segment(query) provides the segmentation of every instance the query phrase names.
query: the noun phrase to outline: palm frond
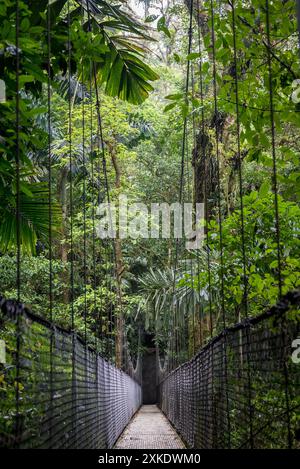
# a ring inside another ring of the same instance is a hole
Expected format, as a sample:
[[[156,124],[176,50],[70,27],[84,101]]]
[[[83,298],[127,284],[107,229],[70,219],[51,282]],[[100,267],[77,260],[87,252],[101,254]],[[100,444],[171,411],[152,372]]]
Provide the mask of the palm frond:
[[[146,50],[139,40],[153,40],[147,33],[147,28],[134,17],[123,10],[121,5],[114,5],[104,0],[89,0],[88,6],[86,0],[76,0],[77,4],[81,6],[83,10],[88,11],[92,19],[93,32],[89,33],[91,41],[95,41],[95,45],[98,54],[94,58],[98,76],[101,83],[105,85],[105,92],[110,96],[116,97],[134,104],[141,104],[153,89],[151,82],[156,80],[160,77],[142,60]],[[82,84],[74,90],[68,89],[73,87],[72,81],[61,79],[60,91],[66,96],[71,95],[81,100],[86,93]],[[65,5],[67,0],[53,0],[50,7],[52,24],[60,15]],[[89,26],[85,25],[83,29],[88,32]],[[88,75],[90,72],[90,64],[87,64]],[[131,39],[127,34],[131,33]]]
[[[82,100],[90,98],[90,94],[87,89],[85,85],[80,82],[78,78],[74,76],[62,75],[58,75],[55,80],[57,82],[57,86],[56,90],[60,96],[67,100],[71,99],[74,104],[79,104]]]
[[[20,222],[19,226],[20,238],[20,244],[23,251],[28,254],[34,254],[36,249],[36,244],[38,239],[47,242],[49,231],[49,194],[47,184],[43,183],[23,183],[23,189],[20,195]],[[0,227],[0,248],[2,252],[15,249],[17,245],[17,229],[16,200],[12,193],[6,205],[2,205],[0,209],[1,222]],[[54,200],[51,205],[51,228],[53,232],[58,231],[61,225],[61,213],[59,205]]]
[[[146,310],[146,320],[147,324],[154,322],[157,329],[161,327],[168,327],[167,323],[171,315],[175,304],[179,315],[179,321],[184,321],[186,317],[192,313],[197,304],[205,305],[208,300],[208,288],[199,287],[198,270],[202,271],[207,269],[207,253],[204,247],[195,254],[191,253],[189,259],[181,259],[178,263],[175,280],[175,272],[173,268],[161,269],[154,270],[150,267],[149,271],[138,279],[140,290],[144,295],[144,302],[143,309]],[[210,252],[212,269],[216,264],[215,259],[218,254],[214,252]]]

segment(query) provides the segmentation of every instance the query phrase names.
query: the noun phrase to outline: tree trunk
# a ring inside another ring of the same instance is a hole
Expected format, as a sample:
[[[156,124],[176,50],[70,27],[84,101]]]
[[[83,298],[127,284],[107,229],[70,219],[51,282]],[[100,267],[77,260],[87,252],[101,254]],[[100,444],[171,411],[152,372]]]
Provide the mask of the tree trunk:
[[[193,3],[193,15],[195,19],[199,26],[200,31],[203,38],[207,34],[209,30],[209,15],[207,11],[203,9],[203,1],[199,0],[199,2],[194,0]],[[191,6],[191,1],[193,0],[185,0],[185,4],[189,12],[190,12]],[[198,8],[198,4],[199,6],[199,11]]]
[[[207,134],[201,130],[200,130],[197,136],[195,146],[192,153],[192,164],[194,172],[194,203],[205,203],[207,199],[208,206],[205,209],[205,216],[209,219],[209,214],[215,204],[217,181],[217,177],[216,179],[217,172],[216,168],[217,162],[216,158],[212,154],[212,144]]]

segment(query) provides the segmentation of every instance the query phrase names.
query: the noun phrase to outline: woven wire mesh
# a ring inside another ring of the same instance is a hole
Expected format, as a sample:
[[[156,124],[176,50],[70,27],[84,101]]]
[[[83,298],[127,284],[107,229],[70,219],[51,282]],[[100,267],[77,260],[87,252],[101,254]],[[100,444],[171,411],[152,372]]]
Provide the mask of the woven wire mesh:
[[[190,361],[177,368],[166,376],[162,376],[158,388],[160,407],[189,446],[193,448],[287,448],[292,440],[291,447],[300,448],[300,365],[292,361],[293,342],[300,335],[299,314],[294,308],[287,308],[282,315],[282,308],[274,308],[270,312],[227,329],[209,343]],[[299,292],[295,298],[299,305]],[[290,439],[288,429],[290,424],[291,433]]]
[[[6,359],[4,364],[0,364],[0,447],[12,448],[87,448],[92,449],[111,448],[133,415],[141,405],[141,388],[139,383],[123,371],[117,369],[88,346],[75,334],[57,328],[29,313],[24,312],[19,318],[19,328],[16,327],[16,318],[2,320],[1,337],[6,343]],[[20,332],[20,345],[19,358],[17,357],[16,330]],[[15,392],[17,384],[19,388],[19,411],[17,415]],[[19,377],[16,381],[16,365],[17,359],[19,364]]]

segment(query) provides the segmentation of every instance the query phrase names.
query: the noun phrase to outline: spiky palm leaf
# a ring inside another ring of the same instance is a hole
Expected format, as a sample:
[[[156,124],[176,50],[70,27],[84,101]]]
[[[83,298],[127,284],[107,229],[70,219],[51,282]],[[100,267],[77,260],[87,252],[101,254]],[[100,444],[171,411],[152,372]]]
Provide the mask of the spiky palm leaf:
[[[151,82],[160,78],[143,60],[145,50],[138,41],[153,40],[147,34],[147,30],[145,26],[125,11],[122,5],[115,5],[105,0],[75,0],[79,7],[71,10],[71,19],[79,18],[85,11],[85,17],[90,16],[83,28],[87,33],[91,27],[90,41],[96,43],[97,53],[94,59],[99,81],[104,84],[106,94],[126,100],[134,104],[139,104],[145,100],[153,89]],[[57,24],[65,28],[68,24],[64,13],[68,0],[52,0],[50,7],[51,22],[52,28]],[[37,18],[41,18],[39,12],[47,12],[48,0],[37,2],[30,0],[29,7]],[[89,57],[86,68],[88,77],[90,72]]]
[[[151,322],[155,322],[157,329],[162,326],[161,322],[167,323],[168,319],[168,314],[164,315],[163,313],[165,310],[170,312],[172,307],[174,284],[174,269],[167,269],[163,271],[159,269],[154,271],[151,267],[149,271],[139,279],[140,289],[145,296],[145,304],[146,318],[145,325],[148,329]]]
[[[21,249],[28,254],[35,254],[36,243],[38,239],[47,242],[49,233],[49,194],[47,185],[44,183],[23,183],[21,187],[22,189],[20,196],[20,221],[19,226]],[[3,252],[14,249],[17,244],[17,227],[16,204],[16,198],[12,196],[6,200],[6,204],[1,204],[0,211],[1,224],[0,225],[0,250]],[[52,231],[57,231],[61,224],[61,213],[59,205],[53,200],[51,211],[51,227]]]
[[[208,299],[208,291],[204,288],[199,289],[197,280],[198,274],[198,267],[201,270],[207,268],[207,254],[205,249],[201,249],[197,254],[192,254],[190,259],[179,261],[174,285],[174,278],[175,272],[173,268],[168,268],[164,270],[154,270],[151,268],[146,274],[139,278],[140,291],[145,294],[144,307],[146,311],[146,323],[148,327],[153,321],[158,330],[162,327],[168,327],[168,322],[175,304],[179,315],[179,321],[183,322],[187,316],[193,312],[196,304],[205,304]],[[215,259],[218,253],[211,253],[211,266],[212,270],[216,266]]]

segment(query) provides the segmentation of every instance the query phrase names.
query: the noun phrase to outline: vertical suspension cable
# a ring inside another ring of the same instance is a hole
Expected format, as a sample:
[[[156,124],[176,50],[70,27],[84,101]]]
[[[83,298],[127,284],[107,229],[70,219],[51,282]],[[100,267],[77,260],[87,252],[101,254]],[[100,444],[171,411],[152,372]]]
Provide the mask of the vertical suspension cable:
[[[96,285],[97,285],[96,274],[96,237],[95,214],[95,192],[94,188],[95,182],[94,180],[95,176],[94,160],[94,156],[93,145],[94,147],[93,138],[93,101],[92,78],[92,64],[90,63],[89,81],[90,103],[90,144],[91,166],[91,193],[92,225],[92,248],[93,270],[93,289],[94,293],[93,297],[94,303],[94,312],[96,315],[97,308]],[[95,349],[97,353],[97,316],[95,322]]]
[[[51,127],[52,123],[51,108],[51,21],[50,0],[48,0],[47,13],[47,75],[48,73],[47,82],[47,110],[48,144],[48,149],[47,147],[48,155],[48,211],[49,223],[48,227],[49,257],[49,313],[50,321],[53,322],[53,264],[52,241],[52,187],[51,183],[52,177],[51,146],[52,140],[52,131]]]
[[[274,102],[273,80],[271,50],[272,50],[270,27],[270,11],[269,0],[265,0],[266,22],[267,50],[268,79],[269,91],[270,118],[271,136],[271,144],[273,168],[273,189],[274,199],[275,221],[277,252],[278,272],[278,287],[279,299],[282,297],[282,271],[281,248],[280,223],[279,214],[278,192],[277,171],[277,161],[275,135]],[[292,448],[292,435],[291,428],[290,407],[289,384],[288,368],[286,356],[283,356],[283,372],[285,384],[285,398],[287,418],[287,431],[288,447]],[[288,338],[285,318],[282,321],[282,339],[285,346],[284,350],[286,351],[286,342]]]
[[[68,37],[67,41],[68,53],[68,85],[69,89],[68,110],[68,128],[69,150],[69,197],[70,206],[69,210],[70,222],[70,301],[72,339],[72,404],[71,402],[72,410],[72,434],[74,447],[77,443],[77,396],[76,373],[76,342],[77,340],[75,332],[74,313],[74,260],[73,237],[73,174],[72,176],[73,168],[72,139],[72,118],[71,85],[71,21],[70,0],[68,0],[67,7],[67,17]]]
[[[17,298],[20,302],[20,295],[21,281],[20,277],[21,271],[21,255],[20,222],[21,224],[20,205],[21,201],[20,200],[20,77],[19,79],[20,71],[20,54],[19,43],[20,21],[20,7],[19,0],[16,0],[16,112],[16,150],[15,154],[16,172],[16,242],[17,246],[16,257],[16,274],[17,294]]]
[[[109,209],[109,213],[110,221],[112,220],[111,216],[110,203],[110,198],[108,178],[107,171],[107,165],[105,153],[103,133],[101,111],[100,98],[97,80],[97,76],[96,65],[94,61],[92,61],[92,69],[94,82],[95,92],[96,105],[97,123],[98,145],[100,155],[101,154],[103,174],[104,178],[104,186],[105,188],[107,201]],[[86,5],[88,20],[88,29],[91,33],[91,16],[90,5],[89,0],[87,0]],[[112,248],[113,264],[117,265],[116,264],[116,256],[114,243],[112,243]],[[112,310],[109,314],[111,321],[112,319]],[[111,355],[113,352],[113,345],[111,349]],[[111,325],[112,328],[112,322]]]
[[[198,283],[197,286],[198,298],[195,302],[194,281],[194,274],[193,261],[191,258],[191,271],[193,298],[193,315],[192,319],[193,329],[193,356],[196,351],[196,316],[199,307],[199,313],[200,311],[200,269],[199,250],[200,249],[196,248],[196,265],[197,279]],[[196,127],[195,110],[193,105],[192,123],[193,137],[193,146],[194,152],[197,152],[197,140]],[[195,168],[194,173],[194,177],[193,182],[195,190],[190,191],[189,198],[194,199],[192,202],[195,210],[197,202],[196,191],[196,172],[197,158],[195,158],[194,163]],[[195,71],[192,63],[191,70],[191,74],[192,98],[195,99]],[[195,229],[197,229],[196,222],[197,224],[196,216],[194,216],[194,221]],[[201,317],[198,317],[199,325],[201,329]],[[189,178],[189,168],[187,163],[187,172]],[[198,13],[199,0],[197,0],[197,11]],[[190,183],[188,181],[188,187],[190,187]],[[199,32],[199,26],[198,29]]]
[[[200,2],[197,0],[197,19],[199,62],[199,77],[200,99],[201,108],[200,121],[200,126],[201,138],[199,143],[202,145],[201,151],[204,162],[204,212],[205,222],[204,226],[205,232],[206,256],[208,293],[208,305],[210,329],[210,337],[212,340],[213,334],[213,326],[212,298],[211,275],[211,267],[209,221],[208,188],[209,166],[207,163],[207,159],[206,150],[208,142],[206,140],[205,126],[204,103],[203,69],[202,65],[203,57],[203,50],[200,26]],[[215,447],[215,438],[217,422],[215,420],[215,401],[214,358],[214,348],[211,344],[209,350],[211,373],[210,402],[212,419],[211,420],[212,447]],[[199,254],[198,252],[197,260],[197,264],[199,288],[199,298],[200,296],[200,271]],[[200,334],[202,333],[201,326],[201,308],[200,311]]]
[[[240,132],[240,122],[239,99],[239,93],[238,72],[237,70],[238,66],[237,55],[236,32],[235,11],[234,0],[231,0],[230,2],[232,13],[232,30],[233,36],[234,70],[234,81],[235,103],[236,122],[237,142],[237,150],[238,172],[239,186],[240,208],[241,237],[242,243],[242,253],[243,275],[243,305],[246,317],[248,317],[248,289],[247,266],[246,256],[245,239],[245,230],[244,211],[243,190],[242,167],[241,151]]]
[[[213,1],[215,0],[210,0],[211,18],[211,22],[212,54],[213,76],[213,94],[214,112],[215,130],[216,146],[217,168],[217,194],[218,206],[219,228],[220,259],[221,283],[221,308],[223,323],[223,327],[226,328],[225,306],[224,297],[224,273],[223,250],[223,233],[222,220],[221,197],[220,163],[219,141],[220,137],[217,119],[218,114],[217,89],[217,78],[216,61],[215,38],[215,27],[214,8]]]
[[[100,176],[100,163],[98,158],[98,165],[95,165],[94,160],[94,137],[93,132],[94,122],[93,115],[94,111],[93,100],[93,65],[91,60],[90,62],[89,84],[90,96],[90,133],[91,163],[92,196],[92,247],[93,269],[93,278],[94,300],[94,310],[96,315],[95,322],[95,340],[97,344],[97,337],[99,334],[100,344],[100,352],[103,352],[102,348],[103,340],[102,303],[102,296],[100,296],[100,302],[98,314],[97,313],[98,306],[97,305],[97,296],[96,292],[97,284],[96,261],[96,230],[95,219],[96,215],[95,204],[100,203],[100,189],[101,185]],[[99,139],[97,139],[98,154],[100,155],[100,146]],[[97,345],[96,346],[97,351]]]
[[[193,260],[191,256],[190,260],[191,278],[192,302],[192,325],[193,333],[192,350],[194,356],[196,349],[196,333],[195,329],[196,325],[196,306],[194,284],[194,269]],[[191,65],[191,79],[192,101],[193,105],[192,114],[192,137],[194,152],[197,144],[196,125],[194,103],[193,101],[195,97],[195,71],[192,63]],[[196,194],[192,189],[191,185],[193,184],[196,185],[196,180],[191,180],[190,173],[188,142],[187,140],[187,148],[186,155],[187,153],[186,164],[187,179],[188,197],[188,201],[191,202],[193,207],[192,210],[196,207]],[[199,251],[198,247],[196,247],[197,268],[198,270]],[[197,221],[193,214],[193,224],[195,229],[197,229],[196,225]],[[200,298],[200,283],[198,286],[198,302]],[[197,275],[199,281],[198,271],[197,269]]]
[[[248,288],[247,265],[245,239],[245,227],[244,212],[243,189],[242,164],[241,152],[240,129],[240,111],[239,88],[238,71],[237,48],[236,18],[235,13],[235,0],[230,0],[231,11],[233,44],[234,76],[235,109],[236,119],[237,145],[238,176],[239,182],[240,212],[241,235],[242,245],[242,253],[243,275],[243,298],[242,303],[246,318],[248,318]],[[249,347],[250,349],[250,339],[249,328],[247,325],[246,330],[247,350],[246,354],[247,358],[247,373],[248,395],[249,421],[250,446],[252,450],[254,445],[253,436],[253,422],[252,399],[252,395],[251,391],[252,385],[251,381]]]
[[[110,301],[107,313],[107,317],[106,317],[104,322],[105,336],[105,346],[104,351],[107,358],[112,361],[114,352],[113,347],[113,322],[112,305],[112,301]],[[109,278],[107,274],[109,267],[110,258],[108,240],[103,240],[104,261],[105,271],[105,281],[104,286],[107,292],[112,292],[112,281],[111,277]]]
[[[89,353],[87,339],[87,244],[86,221],[86,155],[85,151],[86,139],[85,125],[86,121],[85,99],[84,78],[84,66],[83,57],[81,57],[81,76],[82,98],[81,108],[82,120],[82,156],[83,178],[83,188],[82,192],[83,210],[83,270],[84,292],[84,340],[85,344],[84,357],[85,383],[84,402],[86,407],[88,404],[88,367],[88,355]],[[81,27],[84,28],[84,15],[85,11],[83,7],[81,12],[82,16]],[[87,416],[85,416],[85,426],[87,426]]]
[[[53,385],[54,387],[53,376],[53,353],[54,337],[55,331],[53,325],[53,263],[52,240],[52,168],[51,153],[52,135],[51,94],[51,15],[50,0],[48,0],[47,7],[47,83],[47,113],[48,147],[47,149],[48,153],[48,219],[48,238],[49,248],[48,246],[49,254],[49,317],[51,325],[50,338],[49,358],[50,360],[50,411],[49,409],[50,417],[50,442],[52,442],[52,433],[53,427],[52,423],[53,413],[53,396],[54,392]]]
[[[191,286],[191,290],[192,312],[192,328],[193,332],[192,343],[192,355],[194,355],[196,350],[195,335],[195,304],[194,281],[194,272],[193,259],[194,258],[190,257],[190,264]],[[187,178],[188,198],[188,202],[192,202],[192,192],[190,184],[191,184],[190,175],[189,159],[188,142],[187,143],[187,151],[186,166]],[[194,112],[193,114],[193,124],[192,128],[193,134],[193,141],[195,145],[195,125]],[[192,72],[192,82],[193,96],[194,94],[194,76]],[[189,352],[189,342],[187,350]],[[188,335],[188,342],[189,340],[189,333]],[[198,249],[196,247],[197,251],[198,253]],[[189,320],[189,316],[187,319]],[[187,265],[186,268],[187,271]],[[189,315],[189,310],[188,313]]]
[[[268,72],[269,94],[270,116],[271,138],[272,160],[273,165],[272,169],[273,173],[273,191],[274,197],[275,219],[276,240],[277,246],[278,277],[278,283],[279,299],[282,295],[282,271],[280,229],[279,215],[278,198],[277,168],[276,148],[275,137],[274,103],[273,82],[272,68],[271,57],[271,48],[272,48],[270,36],[270,29],[269,6],[269,0],[266,0],[266,24],[267,46],[267,56]]]
[[[82,195],[83,199],[83,261],[84,293],[84,327],[85,343],[87,340],[87,244],[86,221],[86,160],[85,147],[86,143],[85,126],[86,119],[85,112],[85,100],[84,91],[83,89],[82,104],[82,154],[83,176],[83,191]],[[84,70],[82,64],[82,78],[84,75]],[[84,9],[83,14],[84,16]]]
[[[192,317],[192,328],[193,332],[192,343],[192,355],[194,355],[196,350],[195,337],[195,304],[194,281],[194,272],[193,259],[190,255],[190,265],[191,287]],[[187,185],[187,201],[192,204],[192,213],[193,211],[193,198],[191,184],[190,167],[188,132],[186,138],[187,139],[186,146],[186,163]],[[195,133],[196,133],[195,120],[194,106],[193,104],[192,119],[192,138],[193,144],[195,147],[195,140],[196,142]],[[195,92],[194,69],[193,64],[191,64],[191,78],[192,100],[195,96]],[[189,356],[189,307],[187,306],[187,341],[188,341],[186,349]],[[183,331],[185,334],[185,320],[183,323]],[[186,272],[187,270],[187,260],[186,258],[185,267]],[[194,227],[196,229],[196,222]],[[186,341],[186,337],[184,337],[185,342]],[[188,292],[188,285],[187,287],[186,287]]]
[[[110,325],[110,345],[109,350],[110,356],[110,360],[113,361],[116,354],[114,335],[116,324],[116,320],[114,312],[113,303],[111,300],[108,316],[108,318]],[[108,242],[106,242],[106,250],[108,262],[113,262],[113,257],[114,253],[109,248]],[[109,283],[106,275],[106,283],[108,286],[109,291],[113,292],[113,277],[112,274],[109,278]],[[110,252],[110,257],[109,255]]]
[[[102,199],[101,188],[104,182],[105,192],[109,199],[108,183],[105,177],[106,171],[106,159],[104,151],[104,144],[101,130],[102,128],[102,118],[100,112],[100,104],[97,84],[95,76],[95,69],[94,72],[94,79],[96,91],[96,100],[97,126],[97,135],[98,155],[99,155],[97,172],[98,178],[99,197],[98,202],[101,203]],[[102,310],[102,303],[104,308],[106,308],[105,299],[103,303],[101,300],[100,313],[99,317],[100,321],[99,325],[101,329],[101,334],[104,343],[103,352],[108,360],[112,362],[114,353],[113,346],[113,322],[112,311],[113,303],[111,300],[107,309],[107,315],[103,321]],[[112,277],[108,275],[110,264],[110,259],[111,255],[109,247],[109,243],[107,239],[102,240],[103,257],[105,272],[105,280],[103,286],[107,293],[113,291],[112,282]],[[101,165],[104,180],[101,180]],[[101,129],[99,126],[99,121],[101,124]]]
[[[16,106],[15,110],[16,116],[15,156],[16,176],[16,274],[17,296],[18,301],[20,301],[20,295],[21,281],[20,277],[21,269],[21,250],[20,227],[21,220],[20,211],[20,77],[20,53],[19,44],[20,22],[20,5],[19,0],[16,0],[16,17],[15,30],[16,52]],[[21,336],[21,322],[20,314],[17,314],[16,329],[16,368],[15,391],[16,407],[15,430],[15,447],[18,447],[21,434],[20,421],[21,423],[20,408],[20,358]]]
[[[202,174],[205,179],[204,186],[204,200],[206,241],[207,263],[208,285],[209,314],[210,320],[210,336],[212,339],[213,331],[213,321],[212,306],[211,283],[211,266],[210,253],[209,230],[209,216],[208,197],[208,193],[207,174]],[[203,81],[203,71],[202,66],[203,54],[201,37],[200,24],[200,4],[199,0],[197,0],[197,10],[198,28],[199,60],[200,101],[201,105],[201,125],[202,141],[203,141],[205,134],[204,100]],[[199,297],[200,295],[200,277],[199,254],[198,252],[197,267],[198,271],[199,291]],[[206,161],[206,156],[204,152],[205,169],[207,168]],[[206,148],[204,141],[202,151],[205,152]],[[201,316],[200,319],[201,322]]]
[[[221,197],[220,165],[219,142],[219,137],[218,118],[217,120],[218,112],[217,89],[217,79],[215,33],[215,23],[214,0],[210,0],[211,28],[212,52],[213,78],[213,94],[214,112],[215,130],[216,146],[217,168],[217,194],[218,206],[219,228],[220,265],[221,289],[221,308],[224,330],[226,327],[225,307],[224,286],[224,273],[223,250],[223,235],[222,220]],[[228,447],[231,448],[231,426],[229,405],[228,386],[227,354],[227,337],[225,333],[224,351],[225,353],[224,360],[225,358],[225,367],[224,371],[225,375],[226,397],[226,409],[228,433]]]
[[[176,300],[174,301],[175,297],[176,281],[176,273],[178,262],[178,238],[176,238],[175,243],[175,249],[174,270],[172,291],[173,303],[173,308],[174,308],[172,320],[172,329],[174,337],[173,340],[171,338],[171,344],[173,341],[173,348],[171,354],[171,363],[172,369],[176,363],[177,358],[176,353],[176,349],[178,346],[177,321],[178,311],[178,305]],[[186,143],[187,125],[187,117],[184,118],[183,127],[182,145],[181,154],[181,164],[179,186],[179,202],[182,206],[183,194],[184,166],[185,160]],[[192,23],[193,18],[192,14],[193,10],[193,0],[191,0],[189,16],[188,46],[188,55],[191,51],[192,41]],[[185,90],[186,101],[188,98],[189,83],[190,69],[190,61],[188,58],[187,63]]]
[[[74,262],[73,229],[73,165],[72,142],[72,113],[71,90],[71,69],[72,71],[71,62],[71,19],[70,4],[70,0],[68,0],[67,9],[68,40],[68,85],[69,89],[68,112],[68,127],[69,149],[69,181],[70,189],[69,187],[70,215],[70,297],[71,319],[71,327],[74,331]]]
[[[99,356],[98,333],[100,337],[100,349],[101,347],[102,337],[101,306],[98,317],[97,312],[97,303],[96,288],[97,284],[96,267],[96,237],[95,214],[95,204],[97,201],[97,193],[95,190],[95,177],[94,154],[94,141],[93,128],[94,124],[93,113],[93,98],[92,75],[92,63],[90,60],[89,76],[90,109],[89,107],[90,115],[90,145],[91,167],[91,176],[90,180],[91,184],[91,198],[92,220],[92,259],[93,265],[92,269],[93,271],[92,280],[94,294],[93,296],[95,320],[95,335],[94,333],[95,341],[95,369],[96,391],[96,401],[97,413],[96,417],[98,430],[101,426],[101,414],[99,402],[100,398],[99,393],[100,392],[99,385],[100,375],[99,370],[101,359]],[[100,332],[97,331],[98,321],[100,324]]]

